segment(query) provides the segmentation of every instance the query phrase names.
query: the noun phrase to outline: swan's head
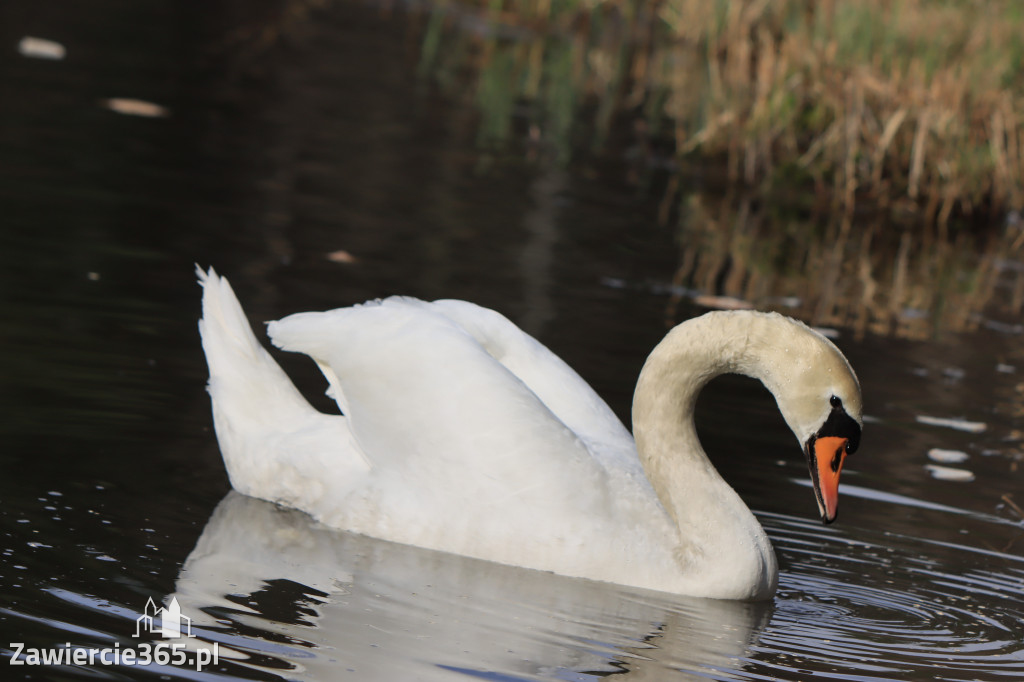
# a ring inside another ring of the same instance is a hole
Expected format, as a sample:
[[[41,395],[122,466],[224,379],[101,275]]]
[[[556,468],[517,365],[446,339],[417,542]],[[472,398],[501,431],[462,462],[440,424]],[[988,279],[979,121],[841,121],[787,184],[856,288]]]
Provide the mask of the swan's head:
[[[638,450],[649,472],[656,470],[652,482],[663,473],[665,458],[658,455],[671,449],[657,437],[662,430],[668,432],[680,413],[689,415],[688,426],[692,429],[692,417],[698,391],[715,376],[727,373],[737,373],[760,379],[776,399],[780,411],[800,443],[807,459],[822,521],[829,524],[836,519],[839,477],[846,459],[859,445],[862,420],[862,403],[859,383],[847,359],[832,342],[803,323],[773,312],[739,311],[712,311],[676,326],[650,355],[640,375],[634,399],[633,418]],[[686,432],[685,438],[696,438],[695,433]]]
[[[775,396],[782,414],[801,444],[806,457],[821,517],[826,524],[836,520],[839,477],[847,456],[855,452],[859,445],[862,422],[862,401],[859,383],[848,361],[833,343],[822,335],[799,322],[778,315],[785,323],[764,353],[770,370],[761,374],[761,378]]]
[[[833,395],[829,398],[832,409],[818,431],[809,436],[804,445],[804,449],[822,521],[827,524],[835,520],[837,511],[839,476],[847,456],[855,452],[859,446],[861,423],[847,412],[840,396]]]

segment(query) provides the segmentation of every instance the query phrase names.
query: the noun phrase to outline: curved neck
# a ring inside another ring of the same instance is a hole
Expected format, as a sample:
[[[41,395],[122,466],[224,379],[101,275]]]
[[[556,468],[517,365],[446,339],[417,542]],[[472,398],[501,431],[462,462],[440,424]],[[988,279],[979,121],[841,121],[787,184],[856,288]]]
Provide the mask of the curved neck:
[[[725,373],[739,373],[761,379],[772,388],[751,341],[759,335],[751,334],[749,313],[742,320],[728,313],[713,313],[686,322],[673,329],[648,357],[637,384],[633,406],[633,431],[640,458],[658,498],[680,529],[680,544],[676,553],[685,573],[716,576],[718,580],[749,584],[750,593],[736,598],[758,598],[774,592],[777,575],[775,556],[765,532],[733,489],[720,477],[699,443],[693,418],[698,393],[711,379]]]

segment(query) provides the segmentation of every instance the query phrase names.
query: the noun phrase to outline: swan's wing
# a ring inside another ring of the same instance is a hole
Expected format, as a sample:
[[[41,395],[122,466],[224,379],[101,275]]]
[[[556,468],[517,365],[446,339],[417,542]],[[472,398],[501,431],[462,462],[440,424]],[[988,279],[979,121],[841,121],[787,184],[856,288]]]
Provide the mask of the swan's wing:
[[[468,302],[456,300],[441,300],[428,305],[453,320],[482,345],[487,352],[529,387],[557,418],[576,434],[605,466],[619,466],[636,462],[632,436],[607,404],[578,373],[545,346],[497,312]]]
[[[545,364],[526,380],[497,359],[476,337],[439,307],[408,299],[394,299],[322,313],[301,313],[270,324],[267,332],[281,349],[306,353],[328,370],[333,392],[347,409],[351,431],[360,448],[369,458],[373,471],[361,504],[351,499],[322,516],[328,523],[382,537],[456,551],[509,537],[499,527],[506,522],[518,532],[531,525],[522,513],[535,517],[536,525],[550,524],[554,518],[566,526],[590,514],[600,514],[611,506],[608,472],[583,441],[529,384],[557,402],[570,399],[541,379],[554,356],[538,345],[531,349]],[[495,510],[504,506],[518,510],[515,518],[504,519]],[[453,544],[422,540],[439,533],[447,534]],[[558,368],[563,378],[585,385],[571,370]],[[473,514],[494,520],[490,526],[473,521]],[[527,363],[521,349],[513,365]]]
[[[369,470],[368,464],[352,438],[345,416],[321,414],[309,404],[266,350],[260,346],[229,283],[212,269],[208,273],[196,268],[203,289],[203,313],[199,328],[210,374],[208,386],[218,440],[233,487],[243,493],[302,508],[317,504],[328,494],[337,494],[358,485]]]
[[[586,382],[564,361],[499,313],[465,301],[443,300],[430,303],[407,297],[393,297],[388,299],[329,313],[336,325],[375,324],[380,319],[393,315],[392,326],[401,318],[408,327],[421,329],[426,340],[439,330],[449,328],[436,318],[441,315],[471,337],[490,358],[474,353],[474,360],[488,364],[489,359],[498,363],[525,385],[558,421],[575,434],[601,463],[622,465],[621,459],[635,460],[632,436],[610,408]],[[307,327],[289,333],[290,342],[286,345],[280,327],[272,327],[270,332],[275,343],[288,350],[300,350],[313,356],[329,382],[328,394],[336,400],[343,413],[348,413],[349,407],[335,369],[323,357],[312,352],[311,339],[296,341],[299,337],[318,334]],[[321,330],[322,353],[336,341],[344,344],[345,334],[333,337]],[[466,339],[459,339],[460,343],[442,342],[437,350],[458,348]],[[291,316],[287,325],[297,324],[296,316]],[[375,313],[368,313],[367,308],[379,308]],[[361,314],[348,311],[364,309]]]

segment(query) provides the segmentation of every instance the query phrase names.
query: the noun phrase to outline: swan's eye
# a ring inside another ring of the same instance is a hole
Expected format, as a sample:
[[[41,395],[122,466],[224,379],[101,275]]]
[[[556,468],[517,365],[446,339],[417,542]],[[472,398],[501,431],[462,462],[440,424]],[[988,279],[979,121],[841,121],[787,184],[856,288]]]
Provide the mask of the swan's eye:
[[[815,435],[819,438],[824,437],[838,437],[846,440],[845,449],[846,454],[852,454],[858,449],[861,430],[860,425],[845,412],[841,398],[832,394],[829,399],[832,409],[825,422]]]

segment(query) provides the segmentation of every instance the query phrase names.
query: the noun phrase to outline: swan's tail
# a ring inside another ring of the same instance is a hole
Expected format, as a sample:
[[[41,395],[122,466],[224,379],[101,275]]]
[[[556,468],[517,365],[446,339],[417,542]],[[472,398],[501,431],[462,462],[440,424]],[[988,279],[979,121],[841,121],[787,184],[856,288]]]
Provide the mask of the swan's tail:
[[[321,416],[302,396],[281,368],[257,340],[229,283],[211,268],[206,273],[197,266],[197,276],[204,291],[199,329],[210,375],[208,389],[212,403],[215,429],[228,472],[234,487],[242,492],[262,497],[270,497],[263,490],[255,489],[256,471],[275,466],[272,460],[281,456],[271,448],[274,439],[299,425]]]

